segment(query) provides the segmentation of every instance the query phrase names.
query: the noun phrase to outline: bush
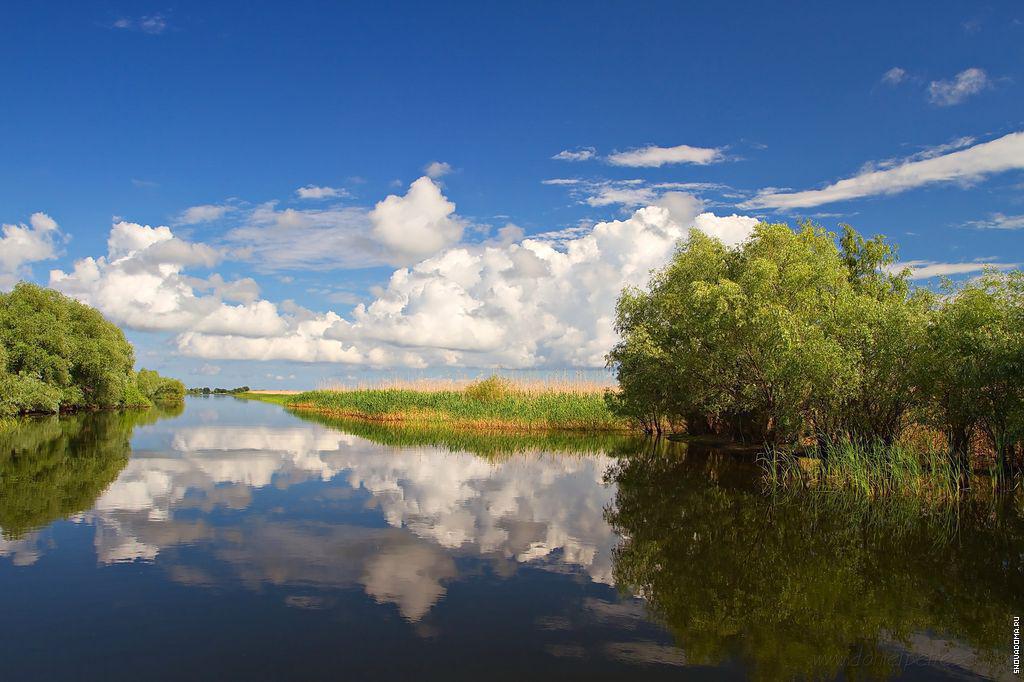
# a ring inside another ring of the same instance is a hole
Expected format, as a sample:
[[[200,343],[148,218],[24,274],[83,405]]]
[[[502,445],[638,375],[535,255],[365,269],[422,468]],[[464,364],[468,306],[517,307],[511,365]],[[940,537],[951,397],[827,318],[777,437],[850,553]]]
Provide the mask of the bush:
[[[185,389],[184,384],[177,380],[160,376],[156,371],[143,368],[137,373],[136,382],[139,392],[151,401],[161,403],[180,402],[184,399]]]
[[[512,386],[509,381],[496,375],[489,376],[489,378],[472,383],[464,389],[465,394],[472,399],[484,402],[495,402],[509,395],[512,391]]]

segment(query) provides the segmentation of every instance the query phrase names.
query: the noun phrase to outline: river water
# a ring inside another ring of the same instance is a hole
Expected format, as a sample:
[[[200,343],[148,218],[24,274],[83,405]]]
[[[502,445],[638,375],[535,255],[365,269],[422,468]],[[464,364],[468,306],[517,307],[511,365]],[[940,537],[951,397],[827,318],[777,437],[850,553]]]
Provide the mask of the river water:
[[[5,680],[302,679],[785,679],[798,678],[939,679],[1010,678],[1011,615],[1024,615],[1024,524],[1016,501],[953,512],[765,497],[757,483],[756,466],[726,454],[628,439],[526,438],[395,431],[296,416],[277,406],[225,397],[189,397],[183,411],[92,414],[32,421],[0,435],[0,678]]]

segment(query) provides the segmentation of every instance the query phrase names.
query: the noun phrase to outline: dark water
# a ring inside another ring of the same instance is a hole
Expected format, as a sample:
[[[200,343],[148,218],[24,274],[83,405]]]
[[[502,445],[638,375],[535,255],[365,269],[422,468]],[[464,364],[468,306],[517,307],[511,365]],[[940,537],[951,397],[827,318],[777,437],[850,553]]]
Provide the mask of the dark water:
[[[923,512],[911,506],[872,508],[807,499],[771,500],[760,493],[753,466],[720,454],[618,439],[524,438],[391,431],[298,418],[275,406],[223,398],[195,398],[180,413],[102,414],[39,421],[0,434],[0,678],[5,680],[298,679],[907,679],[1009,678],[1010,616],[1024,612],[1024,526],[1019,508],[973,507],[956,514]]]

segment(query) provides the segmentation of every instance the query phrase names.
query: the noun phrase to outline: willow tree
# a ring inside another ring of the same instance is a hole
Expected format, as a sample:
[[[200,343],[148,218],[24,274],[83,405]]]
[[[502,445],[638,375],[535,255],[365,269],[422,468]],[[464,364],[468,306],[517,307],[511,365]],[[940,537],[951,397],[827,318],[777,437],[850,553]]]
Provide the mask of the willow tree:
[[[99,311],[52,290],[21,282],[10,293],[0,294],[0,416],[29,412],[53,412],[77,408],[101,408],[148,405],[152,397],[141,391],[134,370],[134,349],[117,326],[105,319]],[[184,389],[180,383],[147,375],[142,378],[148,392],[180,399]]]
[[[689,431],[711,428],[746,441],[793,444],[807,438],[830,439],[848,438],[894,440],[903,426],[908,412],[922,401],[916,374],[935,297],[911,288],[906,271],[893,271],[896,250],[880,236],[867,241],[846,225],[842,239],[808,222],[795,231],[783,224],[761,224],[748,240],[734,250],[695,230],[679,247],[666,267],[653,275],[648,289],[624,291],[617,310],[617,327],[621,340],[607,356],[621,383],[614,406],[632,414],[664,415],[666,422],[684,421]]]
[[[989,269],[981,278],[958,285],[946,282],[945,302],[936,312],[928,336],[928,357],[922,373],[922,383],[926,385],[940,425],[946,429],[953,452],[963,467],[969,466],[970,442],[979,433],[987,437],[996,451],[998,467],[1003,474],[1012,474],[1017,451],[1024,440],[1024,273],[1017,271],[1004,273]]]

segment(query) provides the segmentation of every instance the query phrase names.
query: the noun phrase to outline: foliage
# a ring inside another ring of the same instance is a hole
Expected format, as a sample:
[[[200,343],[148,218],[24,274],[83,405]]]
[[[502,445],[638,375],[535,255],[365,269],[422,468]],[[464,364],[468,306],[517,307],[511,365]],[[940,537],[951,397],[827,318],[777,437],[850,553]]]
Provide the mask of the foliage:
[[[734,249],[694,230],[665,268],[653,275],[647,290],[625,289],[617,304],[616,328],[622,338],[606,358],[619,380],[619,390],[608,395],[609,408],[652,432],[684,430],[694,435],[710,431],[740,440],[796,450],[816,441],[823,456],[828,442],[896,443],[909,423],[916,419],[941,425],[965,469],[967,447],[974,432],[984,433],[999,458],[1000,471],[1012,475],[1024,441],[1024,274],[989,271],[980,280],[948,288],[944,297],[909,285],[909,271],[895,271],[896,249],[881,236],[866,240],[846,225],[841,238],[807,222],[795,231],[785,225],[760,223],[749,240]]]
[[[156,371],[144,369],[139,370],[136,381],[139,392],[151,401],[161,403],[177,403],[183,400],[185,392],[184,384],[177,380],[160,376]]]
[[[945,302],[928,331],[925,368],[919,380],[925,388],[938,425],[945,429],[959,462],[965,465],[972,436],[981,431],[997,451],[999,473],[1012,475],[1014,455],[1024,442],[1024,272],[999,273],[990,270],[977,280],[957,286],[946,282]]]
[[[137,375],[133,372],[134,350],[120,329],[106,320],[98,311],[52,290],[21,282],[10,293],[0,294],[0,416],[30,413],[52,413],[60,411],[148,405],[153,384],[161,398],[181,400],[173,380],[160,379],[153,371],[142,377],[148,387],[139,387]]]

